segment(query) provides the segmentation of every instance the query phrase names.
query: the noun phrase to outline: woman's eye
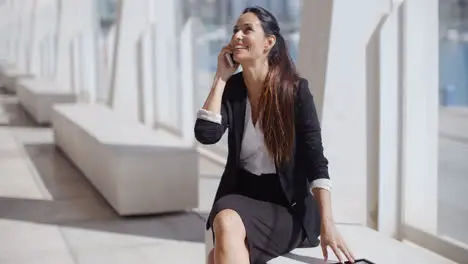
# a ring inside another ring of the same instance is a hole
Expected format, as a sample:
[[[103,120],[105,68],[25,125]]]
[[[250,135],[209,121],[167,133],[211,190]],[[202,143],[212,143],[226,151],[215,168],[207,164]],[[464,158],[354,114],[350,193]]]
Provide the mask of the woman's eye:
[[[247,27],[241,30],[245,33],[248,33],[253,31],[253,28],[251,27]],[[234,27],[232,33],[235,34],[239,31],[239,28],[235,27],[235,29]]]

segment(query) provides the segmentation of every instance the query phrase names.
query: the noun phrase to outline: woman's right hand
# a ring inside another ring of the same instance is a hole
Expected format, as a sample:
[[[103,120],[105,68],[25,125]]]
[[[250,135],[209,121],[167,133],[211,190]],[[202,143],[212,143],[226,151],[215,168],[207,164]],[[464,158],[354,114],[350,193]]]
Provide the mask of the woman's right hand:
[[[218,57],[217,75],[224,81],[227,81],[231,75],[235,72],[238,66],[238,64],[234,62],[234,67],[230,67],[230,66],[225,57],[225,53],[232,53],[232,49],[229,43],[227,46],[223,47],[223,48],[219,54]]]

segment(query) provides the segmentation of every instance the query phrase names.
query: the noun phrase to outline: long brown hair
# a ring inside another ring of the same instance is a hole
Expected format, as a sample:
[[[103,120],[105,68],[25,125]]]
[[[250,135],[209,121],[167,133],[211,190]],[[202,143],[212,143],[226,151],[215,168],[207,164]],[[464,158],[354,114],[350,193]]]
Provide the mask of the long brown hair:
[[[299,76],[289,55],[286,43],[280,32],[280,28],[276,19],[270,12],[261,7],[250,7],[245,9],[243,13],[254,13],[260,21],[265,34],[268,36],[275,35],[276,41],[268,55],[269,72],[266,77],[264,88],[259,103],[259,123],[264,135],[264,142],[270,154],[278,165],[288,160],[292,154],[294,139],[294,100],[295,88],[299,80]]]

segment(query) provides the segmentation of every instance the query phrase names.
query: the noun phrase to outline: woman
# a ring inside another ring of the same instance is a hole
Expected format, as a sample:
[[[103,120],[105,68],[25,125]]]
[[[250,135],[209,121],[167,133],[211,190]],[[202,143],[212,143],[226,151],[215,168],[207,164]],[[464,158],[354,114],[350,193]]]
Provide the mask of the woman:
[[[252,7],[244,10],[234,28],[230,44],[223,48],[218,57],[218,67],[211,90],[204,105],[197,114],[195,133],[197,140],[203,144],[213,144],[218,142],[228,127],[228,159],[206,227],[213,229],[215,246],[209,256],[209,263],[224,264],[263,263],[308,242],[314,246],[318,245],[317,239],[320,234],[324,259],[328,258],[327,247],[331,247],[340,261],[344,261],[344,257],[353,262],[354,258],[335,228],[332,217],[329,190],[331,186],[328,174],[328,162],[323,153],[320,128],[312,97],[306,80],[299,77],[289,56],[285,41],[281,35],[277,21],[271,13],[261,7]],[[225,56],[226,52],[232,54],[235,64],[231,68]],[[240,63],[243,72],[233,74]]]

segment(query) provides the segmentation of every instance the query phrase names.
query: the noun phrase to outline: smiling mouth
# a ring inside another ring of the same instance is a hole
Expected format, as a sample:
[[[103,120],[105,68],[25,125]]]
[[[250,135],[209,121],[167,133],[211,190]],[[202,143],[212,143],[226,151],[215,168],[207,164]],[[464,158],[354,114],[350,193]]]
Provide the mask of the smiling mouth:
[[[235,45],[234,48],[234,50],[242,50],[247,49],[247,46],[239,45]]]

